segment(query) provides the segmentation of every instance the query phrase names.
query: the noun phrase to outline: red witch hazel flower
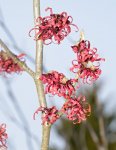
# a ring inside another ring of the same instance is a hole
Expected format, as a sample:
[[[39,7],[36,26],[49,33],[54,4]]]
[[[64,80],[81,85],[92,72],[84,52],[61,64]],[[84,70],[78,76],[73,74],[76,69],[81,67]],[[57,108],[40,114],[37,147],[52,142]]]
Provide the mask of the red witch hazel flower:
[[[58,118],[59,120],[60,115],[59,117],[58,111],[55,106],[54,106],[50,108],[44,107],[39,107],[34,114],[33,118],[34,117],[35,120],[35,115],[38,114],[39,110],[40,111],[43,113],[42,118],[42,124],[53,124]]]
[[[74,19],[65,12],[60,13],[62,14],[54,14],[52,10],[53,9],[48,7],[45,11],[50,10],[50,16],[43,17],[43,18],[41,17],[37,18],[36,22],[36,26],[30,30],[29,35],[30,36],[31,31],[34,31],[35,33],[35,40],[42,40],[44,44],[48,45],[49,44],[53,42],[54,40],[57,44],[61,44],[60,43],[71,31],[71,26],[74,26],[77,30],[78,32],[78,27],[74,24],[72,24],[73,20]],[[40,24],[39,22],[40,19]]]
[[[67,118],[72,121],[73,121],[74,124],[80,123],[81,121],[86,120],[87,116],[89,116],[91,111],[91,107],[90,106],[86,101],[85,97],[83,96],[78,96],[80,97],[71,98],[66,101],[63,106],[61,110],[62,113],[66,114]]]
[[[13,61],[13,59],[8,56],[6,52],[2,51],[0,51],[0,74],[3,73],[9,73],[7,74],[16,73],[21,73],[19,72],[23,71],[21,67],[20,69],[20,66],[16,63]],[[25,54],[19,54],[21,55],[17,56],[17,58],[22,59],[24,55]]]
[[[3,147],[7,148],[6,144],[6,140],[8,137],[7,133],[6,132],[6,125],[5,124],[1,124],[0,127],[0,148],[4,148]]]
[[[100,61],[104,61],[106,59],[100,58],[99,57],[98,53],[97,55],[97,50],[96,48],[92,48],[91,50],[90,46],[90,42],[88,41],[83,40],[81,41],[80,41],[78,45],[76,45],[72,46],[73,51],[77,54],[77,60],[73,60],[72,62],[73,66],[70,70],[75,73],[77,73],[80,78],[82,78],[84,83],[90,83],[98,79],[100,74],[101,74],[101,69],[99,68],[100,66]]]
[[[64,74],[56,72],[57,71],[52,71],[51,73],[45,74],[41,74],[43,75],[39,78],[43,81],[43,84],[46,84],[45,91],[46,95],[47,93],[51,93],[53,95],[63,96],[65,98],[69,98],[71,94],[72,95],[75,92],[76,88],[75,90],[75,86],[78,81],[77,79],[72,79],[68,80],[65,76]]]

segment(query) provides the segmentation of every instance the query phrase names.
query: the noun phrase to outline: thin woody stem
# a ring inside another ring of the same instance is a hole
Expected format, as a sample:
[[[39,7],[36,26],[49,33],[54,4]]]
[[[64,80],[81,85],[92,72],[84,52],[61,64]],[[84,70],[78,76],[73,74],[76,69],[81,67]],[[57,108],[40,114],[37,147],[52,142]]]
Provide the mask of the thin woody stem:
[[[49,150],[49,146],[50,132],[51,126],[50,125],[46,126],[47,125],[43,125],[42,128],[42,137],[43,135],[42,141],[41,150]]]
[[[45,107],[47,107],[47,105],[44,92],[44,87],[40,79],[38,78],[42,75],[43,71],[43,45],[42,40],[36,40],[36,69],[35,67],[36,71],[35,81],[38,97],[40,106]],[[42,128],[42,139],[41,150],[48,150],[49,148],[50,131],[51,126],[50,125],[46,126],[48,125],[43,125]],[[36,24],[36,20],[38,17],[39,24],[40,22],[39,18],[40,16],[40,0],[33,0],[33,6],[34,16],[35,26]],[[43,113],[42,115],[44,115]]]
[[[18,58],[17,57],[6,45],[0,38],[0,44],[3,49],[4,47],[4,49],[8,56],[12,58],[14,62],[18,64],[21,68],[29,74],[34,78],[35,74],[26,64],[26,63],[22,61]]]
[[[36,71],[36,75],[35,82],[36,86],[39,99],[39,104],[44,107],[46,107],[47,104],[46,103],[44,91],[43,85],[41,81],[40,79],[39,81],[39,77],[42,75],[43,69],[43,44],[41,40],[36,40],[36,69],[35,67]],[[40,15],[40,0],[33,0],[33,4],[34,16],[35,26],[36,24],[36,20]],[[39,22],[39,19],[38,20]]]

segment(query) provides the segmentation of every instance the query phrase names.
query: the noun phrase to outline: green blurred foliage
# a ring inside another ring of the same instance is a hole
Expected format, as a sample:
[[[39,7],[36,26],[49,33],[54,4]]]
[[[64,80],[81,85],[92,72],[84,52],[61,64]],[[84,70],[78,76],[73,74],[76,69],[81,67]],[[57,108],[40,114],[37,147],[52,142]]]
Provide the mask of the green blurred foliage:
[[[98,95],[99,91],[98,91],[99,87],[94,87],[94,88],[88,91],[88,90],[85,90],[86,91],[85,94],[88,100],[88,99],[91,106],[91,114],[89,118],[88,117],[87,120],[81,123],[76,125],[72,123],[72,122],[64,118],[61,118],[61,123],[60,124],[55,126],[55,128],[58,135],[59,135],[59,138],[61,138],[65,142],[65,148],[63,149],[62,150],[116,150],[116,132],[115,132],[110,129],[109,131],[109,127],[111,123],[116,120],[116,117],[115,114],[109,115],[108,114],[104,113],[105,107],[106,107],[105,104],[102,104],[100,103],[100,100],[98,100],[97,95]],[[97,137],[98,138],[98,141],[99,143],[96,144],[96,142],[93,140],[93,137],[91,136],[91,130],[94,131],[95,134]],[[103,128],[104,130],[102,130],[101,126],[99,125],[100,118],[102,119]],[[50,149],[50,150],[59,150],[59,148],[55,147]],[[102,131],[104,131],[104,137],[101,136],[102,133]],[[107,145],[105,148],[104,143]],[[104,142],[104,138],[105,138],[106,141]],[[99,105],[96,103],[99,102]],[[100,108],[98,108],[99,106]],[[88,126],[90,127],[88,128]],[[107,144],[105,142],[107,142]],[[90,130],[89,129],[90,128]]]

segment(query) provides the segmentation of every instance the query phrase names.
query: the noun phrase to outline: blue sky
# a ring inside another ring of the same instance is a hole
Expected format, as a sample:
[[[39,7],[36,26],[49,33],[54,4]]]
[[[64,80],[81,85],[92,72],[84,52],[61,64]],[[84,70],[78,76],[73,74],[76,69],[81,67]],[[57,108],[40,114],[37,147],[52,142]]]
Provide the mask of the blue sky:
[[[111,110],[116,107],[116,93],[115,82],[116,72],[115,70],[116,58],[116,0],[97,0],[96,1],[90,0],[55,0],[41,0],[41,15],[48,15],[44,10],[48,7],[52,7],[55,13],[65,11],[72,16],[73,16],[74,22],[79,28],[84,30],[86,39],[91,41],[93,47],[99,48],[97,49],[101,57],[105,57],[106,61],[102,63],[101,67],[103,71],[99,81],[102,80],[104,84],[100,93],[101,100],[104,101],[107,96],[110,96],[110,101],[108,104],[108,109]],[[22,0],[18,1],[14,0],[0,0],[0,8],[4,17],[5,22],[15,39],[19,47],[26,53],[30,55],[34,58],[35,54],[35,44],[33,40],[28,36],[28,32],[33,26],[33,13],[32,0]],[[38,123],[38,120],[33,122],[32,116],[38,104],[35,86],[31,78],[25,73],[20,76],[9,77],[12,82],[11,87],[13,88],[14,92],[18,99],[19,103],[23,110],[28,120],[30,127],[37,137],[39,132],[39,139],[40,141],[41,129],[37,127],[42,123]],[[57,70],[64,73],[69,77],[73,76],[68,69],[71,65],[71,61],[74,57],[74,55],[69,47],[75,43],[70,43],[73,41],[77,41],[80,34],[73,31],[69,38],[64,40],[61,45],[56,45],[52,44],[48,46],[44,46],[44,64],[47,70]],[[14,135],[16,138],[18,134],[19,138],[24,136],[16,126],[5,118],[3,113],[0,112],[0,121],[5,121],[8,125],[8,129],[11,141],[14,140],[16,150],[19,150],[21,145],[26,149],[25,141],[14,139]],[[7,109],[9,108],[9,115],[17,117],[16,112],[8,99],[8,97],[6,94],[6,88],[4,84],[2,77],[0,80],[0,87],[3,87],[0,91],[1,96],[5,99],[8,104],[8,108],[3,106],[4,111],[7,113]],[[0,36],[12,49],[12,42],[5,33],[0,26]],[[52,144],[59,144],[57,140],[53,140],[55,141],[51,141]],[[0,13],[0,20],[3,20],[3,19]],[[28,62],[34,70],[34,65],[32,65]],[[37,148],[36,144],[34,144],[36,150]],[[72,41],[68,40],[72,38]],[[1,100],[5,103],[3,99]],[[13,127],[13,129],[10,128]]]

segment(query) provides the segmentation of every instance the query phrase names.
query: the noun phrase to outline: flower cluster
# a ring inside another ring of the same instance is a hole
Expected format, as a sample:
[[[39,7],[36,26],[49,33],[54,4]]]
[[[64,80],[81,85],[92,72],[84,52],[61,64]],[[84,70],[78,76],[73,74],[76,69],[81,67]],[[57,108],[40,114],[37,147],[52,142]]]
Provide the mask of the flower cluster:
[[[73,60],[72,63],[73,66],[69,70],[75,73],[76,73],[76,77],[73,79],[67,79],[65,75],[56,71],[52,71],[46,74],[42,74],[39,79],[40,80],[42,81],[45,86],[45,94],[51,93],[49,94],[60,96],[58,97],[63,97],[66,101],[60,110],[57,110],[55,106],[54,106],[50,108],[40,106],[37,110],[34,115],[34,119],[36,113],[37,115],[40,110],[42,113],[42,124],[52,124],[62,115],[60,114],[65,114],[69,120],[71,120],[75,123],[79,123],[87,118],[89,115],[91,111],[90,105],[86,102],[86,98],[83,96],[76,97],[76,89],[79,88],[79,79],[83,80],[83,83],[91,83],[99,78],[99,76],[101,73],[100,65],[100,61],[104,60],[103,58],[99,58],[99,56],[97,53],[97,49],[95,48],[91,48],[90,43],[89,41],[83,40],[81,39],[84,39],[82,33],[80,43],[79,41],[77,45],[71,46],[75,54],[76,52],[76,60]],[[29,35],[31,36],[32,31],[34,31],[35,35],[35,37],[34,35],[35,40],[42,40],[44,44],[48,45],[49,44],[53,42],[60,44],[63,39],[71,32],[71,26],[74,26],[78,31],[78,27],[74,24],[72,23],[74,19],[65,12],[63,12],[59,14],[54,14],[51,7],[50,9],[49,6],[45,11],[49,10],[50,11],[50,15],[45,17],[40,17],[36,19],[36,23],[35,27],[30,30]]]
[[[60,117],[58,113],[58,111],[55,106],[54,106],[50,108],[44,107],[39,107],[34,114],[34,118],[35,120],[35,115],[38,114],[39,111],[43,112],[42,113],[42,124],[52,124]]]
[[[74,24],[72,24],[73,20],[71,16],[67,16],[69,15],[65,12],[60,13],[62,14],[55,14],[52,12],[52,8],[47,8],[46,11],[49,10],[50,10],[50,16],[43,17],[43,18],[41,17],[37,18],[36,22],[36,26],[30,30],[29,35],[32,36],[30,35],[31,31],[34,31],[35,33],[35,40],[42,40],[44,44],[48,45],[49,44],[53,42],[54,41],[59,44],[60,44],[60,43],[71,31],[71,26],[74,26],[77,30],[78,32],[78,27]]]
[[[86,120],[87,116],[89,116],[91,111],[91,107],[90,106],[86,101],[85,97],[83,96],[78,96],[80,97],[76,97],[68,99],[64,104],[61,110],[62,113],[66,114],[66,115],[68,119],[73,121],[74,124],[79,123],[84,120]]]
[[[7,133],[6,132],[6,125],[5,124],[1,124],[0,127],[0,148],[3,147],[7,147],[6,144],[6,140],[8,137]]]
[[[88,41],[83,40],[79,42],[78,45],[76,45],[72,46],[73,51],[75,52],[77,56],[77,60],[73,60],[72,63],[73,66],[70,70],[75,73],[77,73],[80,78],[84,80],[82,81],[85,83],[90,83],[98,79],[100,74],[101,74],[101,69],[99,68],[100,64],[100,61],[104,60],[103,58],[99,58],[99,55],[97,53],[97,49],[95,48],[91,48],[90,46],[90,42]]]
[[[86,98],[83,96],[76,97],[75,95],[76,89],[76,85],[78,84],[78,80],[81,79],[82,79],[84,83],[91,83],[99,78],[99,76],[101,73],[100,65],[100,61],[104,61],[104,59],[99,57],[98,53],[97,55],[97,50],[96,48],[92,48],[90,47],[90,43],[89,41],[81,40],[77,45],[71,46],[75,54],[76,52],[77,59],[72,61],[73,66],[70,70],[75,73],[76,73],[76,75],[75,79],[67,79],[65,75],[56,71],[52,71],[46,74],[42,74],[42,75],[40,78],[45,86],[45,94],[50,93],[53,95],[57,95],[60,97],[62,96],[66,101],[59,112],[56,108],[57,107],[48,108],[44,108],[40,107],[39,110],[40,111],[44,112],[45,114],[42,118],[43,124],[45,124],[45,122],[51,123],[52,124],[61,116],[57,114],[65,114],[68,119],[73,121],[74,124],[79,123],[84,120],[90,115],[91,109],[90,105],[86,102]],[[51,119],[53,115],[54,116],[55,115],[54,119]]]
[[[78,81],[77,79],[72,79],[68,80],[65,76],[64,74],[56,72],[57,71],[52,71],[51,73],[45,74],[41,74],[43,75],[39,78],[42,80],[43,84],[46,84],[45,91],[46,95],[47,93],[51,93],[53,95],[57,95],[61,97],[62,96],[67,99],[68,98],[75,92],[75,86]]]
[[[8,73],[9,74],[14,73],[18,73],[22,71],[23,71],[21,67],[20,69],[20,66],[16,63],[13,61],[13,59],[8,56],[6,52],[2,51],[0,51],[0,74],[3,73]],[[22,55],[17,56],[17,58],[21,59],[24,55],[25,54],[20,54]]]

